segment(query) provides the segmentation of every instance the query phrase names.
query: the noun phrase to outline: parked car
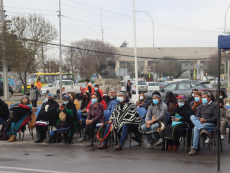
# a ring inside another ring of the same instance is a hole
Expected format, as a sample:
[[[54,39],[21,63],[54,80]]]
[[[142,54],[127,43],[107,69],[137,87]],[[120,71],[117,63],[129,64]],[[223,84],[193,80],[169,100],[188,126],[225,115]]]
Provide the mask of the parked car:
[[[139,93],[142,92],[148,92],[148,86],[146,82],[144,81],[138,81],[138,87]],[[132,89],[132,91],[135,95],[136,91],[136,84],[134,80],[133,82],[132,80],[131,85],[135,87]]]
[[[211,90],[216,90],[209,82],[205,82],[189,81],[179,81],[177,82],[173,82],[165,86],[159,91],[162,97],[162,99],[165,99],[165,95],[167,91],[171,91],[180,95],[185,95],[188,99],[191,95],[192,90],[196,88],[196,89],[200,90],[203,89],[207,89],[213,91]],[[147,92],[146,95],[147,99],[152,99],[152,92]]]
[[[62,95],[64,95],[70,92],[71,92],[75,93],[77,98],[81,95],[81,91],[80,86],[78,86],[74,85],[73,81],[71,80],[62,80]],[[60,97],[60,80],[57,80],[55,81],[51,84],[49,85],[48,92],[54,95],[55,96]]]
[[[160,87],[159,88],[159,83],[157,82],[148,82],[148,92],[153,91],[159,91]]]
[[[171,82],[159,82],[159,86],[160,90],[165,86],[169,84],[169,83],[173,83]]]
[[[45,85],[41,88],[40,93],[42,96],[43,96],[47,94],[48,93],[47,89],[48,91],[49,85],[53,84],[51,83]]]
[[[3,96],[4,94],[3,87],[3,83],[4,82],[0,81],[0,96]],[[13,94],[14,93],[12,88],[8,83],[9,91],[9,96],[10,98]]]
[[[214,86],[217,85],[218,85],[218,79],[216,79],[210,82],[210,84]],[[220,84],[223,85],[227,84],[227,81],[222,79],[220,79]]]

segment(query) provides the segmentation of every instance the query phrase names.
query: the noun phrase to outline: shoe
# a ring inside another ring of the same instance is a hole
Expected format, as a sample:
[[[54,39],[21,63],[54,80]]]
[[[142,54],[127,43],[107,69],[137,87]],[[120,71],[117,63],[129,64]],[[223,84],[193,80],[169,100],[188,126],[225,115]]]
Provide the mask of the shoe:
[[[39,143],[43,142],[43,141],[40,137],[38,140],[34,141],[35,143]]]
[[[17,140],[15,135],[12,135],[10,139],[9,138],[8,142],[12,142],[17,141]]]
[[[193,148],[191,148],[190,152],[188,154],[189,156],[193,156],[196,155],[197,150]]]
[[[86,137],[84,136],[81,137],[81,138],[77,140],[77,142],[81,142],[86,141]]]
[[[221,135],[221,140],[224,140],[224,135]]]
[[[210,142],[210,138],[208,138],[205,140],[205,144],[209,144]]]
[[[108,145],[104,143],[102,143],[99,147],[98,145],[98,149],[107,149],[108,147]]]
[[[123,146],[119,144],[113,148],[117,149],[115,150],[122,150],[122,148]]]
[[[143,143],[141,138],[140,140],[138,137],[131,137],[133,140],[140,144],[141,143],[142,144]]]
[[[203,127],[200,132],[201,137],[202,136],[206,135],[207,136],[209,134]]]
[[[174,145],[172,151],[177,151],[181,144],[179,143],[178,145]]]
[[[170,145],[168,145],[168,151],[171,151],[172,150],[172,146]]]
[[[94,146],[94,142],[91,138],[89,142],[87,145],[87,147],[89,147]]]
[[[162,143],[162,139],[161,138],[153,144],[155,145],[153,146],[157,146],[161,144]]]
[[[148,143],[147,148],[152,149],[154,145],[154,143],[150,144],[149,145]]]

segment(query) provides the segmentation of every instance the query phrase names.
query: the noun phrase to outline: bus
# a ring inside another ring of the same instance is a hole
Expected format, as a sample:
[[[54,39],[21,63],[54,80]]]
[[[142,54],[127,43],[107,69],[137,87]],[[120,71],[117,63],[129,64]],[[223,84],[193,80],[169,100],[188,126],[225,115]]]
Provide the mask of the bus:
[[[32,81],[35,85],[36,87],[37,83],[37,80],[41,80],[40,81],[42,85],[42,87],[47,84],[52,83],[56,80],[60,80],[60,73],[33,73],[35,74],[31,74],[27,76],[27,93],[29,93],[29,88],[31,87],[30,85]],[[74,77],[72,73],[63,73],[62,75],[62,79],[65,80],[72,80],[73,82],[75,81]],[[22,86],[22,94],[24,91],[24,86]]]

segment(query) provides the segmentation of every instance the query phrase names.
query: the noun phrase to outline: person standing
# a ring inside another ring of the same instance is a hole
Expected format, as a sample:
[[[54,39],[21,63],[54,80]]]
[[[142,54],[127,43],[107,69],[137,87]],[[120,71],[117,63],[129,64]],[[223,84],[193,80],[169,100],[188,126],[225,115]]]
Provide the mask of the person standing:
[[[87,92],[91,93],[93,89],[92,84],[89,83],[89,79],[86,79],[85,81],[86,85],[85,92]]]
[[[35,86],[34,85],[33,81],[31,84],[30,93],[30,99],[33,107],[37,107],[38,96],[39,94],[39,89]]]
[[[127,82],[126,88],[126,92],[130,92],[131,94],[131,81],[129,79]]]
[[[42,86],[42,85],[39,79],[38,78],[36,86],[39,90],[39,95],[41,98],[41,91],[40,93]]]

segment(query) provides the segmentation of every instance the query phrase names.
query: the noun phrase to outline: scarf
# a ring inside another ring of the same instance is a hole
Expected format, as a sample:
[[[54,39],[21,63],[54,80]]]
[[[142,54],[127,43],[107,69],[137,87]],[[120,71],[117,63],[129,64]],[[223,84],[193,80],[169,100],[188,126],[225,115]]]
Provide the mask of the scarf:
[[[111,116],[111,120],[115,130],[116,130],[117,133],[122,129],[123,125],[128,124],[138,125],[141,124],[141,119],[137,111],[137,110],[134,105],[130,102],[125,102],[123,106],[120,104],[116,104],[114,108],[113,114]]]
[[[193,105],[192,109],[196,114],[197,110],[196,112],[196,107],[200,105],[202,103],[202,99],[198,102],[194,101],[194,107]]]

